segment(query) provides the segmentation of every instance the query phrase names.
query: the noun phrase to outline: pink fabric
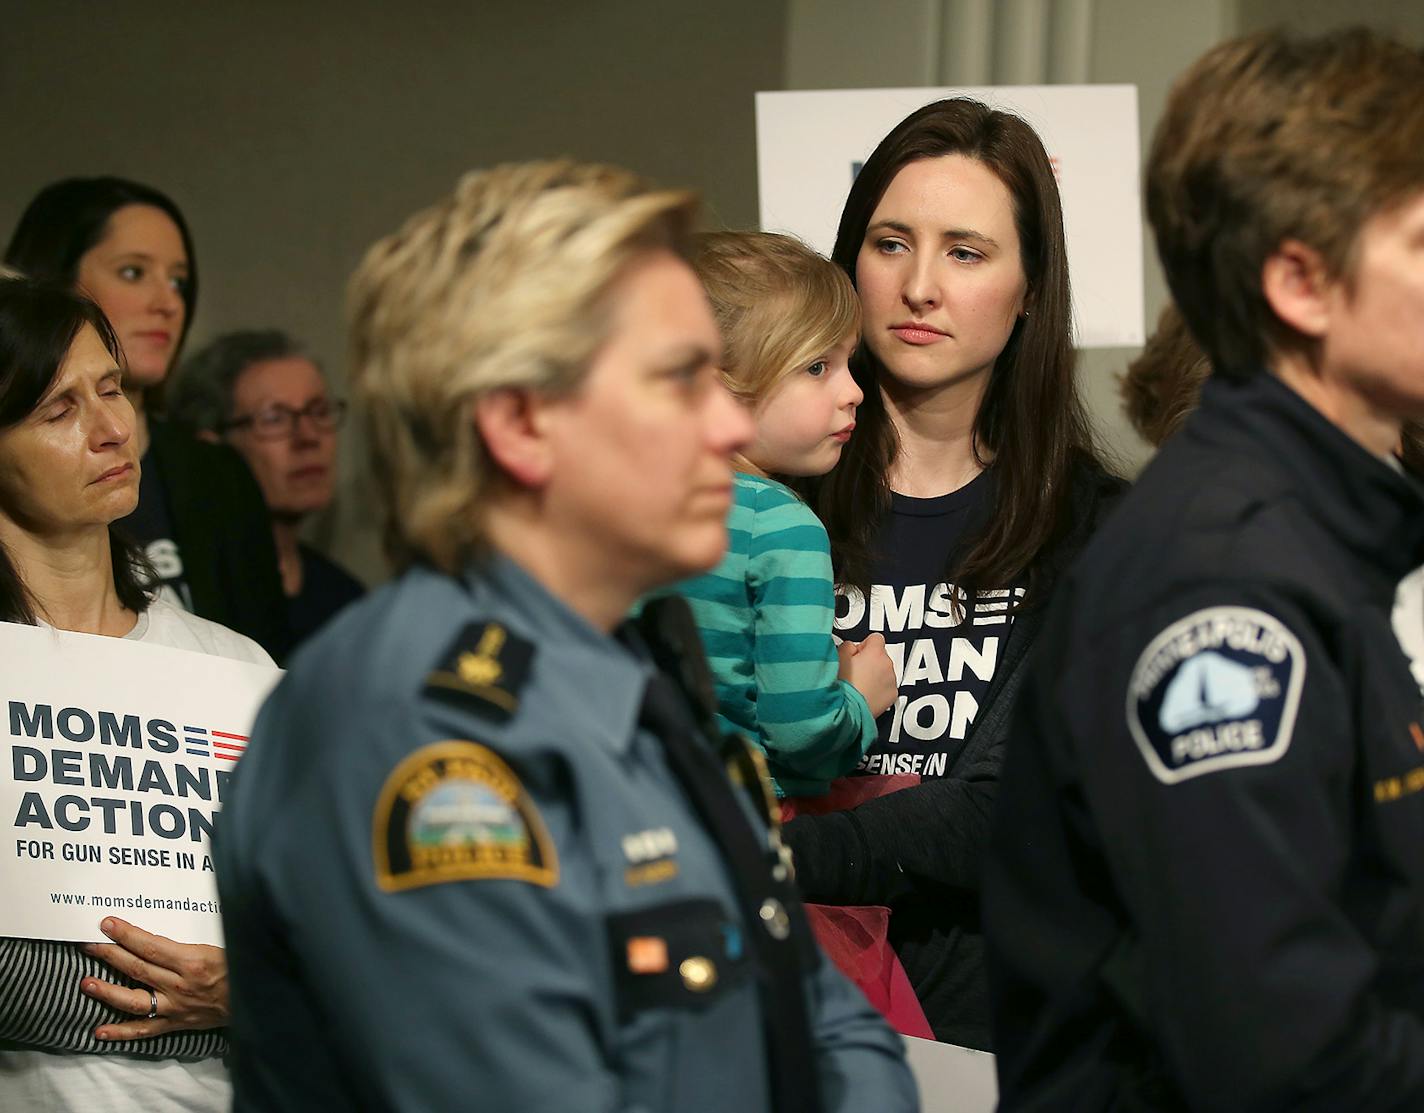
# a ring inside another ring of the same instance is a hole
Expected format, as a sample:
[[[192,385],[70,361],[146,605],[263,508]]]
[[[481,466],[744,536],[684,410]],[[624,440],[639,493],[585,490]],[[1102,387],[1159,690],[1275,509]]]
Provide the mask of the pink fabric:
[[[919,774],[896,774],[881,776],[842,777],[833,781],[828,792],[822,796],[785,798],[781,802],[782,821],[786,822],[798,815],[818,815],[853,808],[862,803],[922,783]]]
[[[880,906],[846,906],[806,905],[808,919],[824,952],[865,995],[870,1004],[901,1034],[933,1040],[934,1036],[900,962],[888,942],[887,934],[890,909]]]
[[[933,1034],[902,965],[888,942],[889,909],[882,906],[835,906],[807,904],[808,919],[824,952],[851,981],[860,988],[871,1003],[900,1034],[934,1040]],[[921,783],[917,774],[839,778],[824,797],[786,798],[780,803],[783,823],[800,814],[815,815],[850,808],[868,800]]]

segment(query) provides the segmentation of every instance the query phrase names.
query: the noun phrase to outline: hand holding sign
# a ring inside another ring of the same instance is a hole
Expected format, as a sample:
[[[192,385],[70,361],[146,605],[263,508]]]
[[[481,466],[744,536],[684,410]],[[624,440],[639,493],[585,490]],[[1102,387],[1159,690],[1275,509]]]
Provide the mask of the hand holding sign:
[[[111,944],[87,944],[84,951],[152,989],[154,998],[146,991],[95,979],[85,979],[80,988],[88,995],[141,1019],[102,1026],[95,1031],[96,1038],[109,1041],[146,1038],[177,1030],[214,1028],[228,1023],[228,984],[225,954],[221,948],[196,944],[184,944],[143,930],[113,916],[100,923],[101,930],[115,942]],[[157,1016],[147,1016],[156,1001]]]

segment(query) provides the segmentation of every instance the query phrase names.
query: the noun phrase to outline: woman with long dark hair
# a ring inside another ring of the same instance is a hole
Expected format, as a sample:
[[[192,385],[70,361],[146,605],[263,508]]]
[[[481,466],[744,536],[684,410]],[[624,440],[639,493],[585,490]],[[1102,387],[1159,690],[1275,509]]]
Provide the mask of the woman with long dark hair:
[[[288,638],[276,556],[260,491],[240,458],[227,447],[204,444],[150,411],[180,352],[196,308],[198,271],[191,234],[181,211],[171,199],[154,188],[116,177],[66,179],[42,188],[23,213],[5,252],[5,263],[34,278],[59,282],[92,297],[111,323],[126,360],[126,391],[135,410],[137,447],[144,464],[139,506],[123,527],[142,546],[158,572],[166,597],[188,610],[252,637],[275,655],[284,652]]]
[[[902,681],[898,703],[880,719],[880,738],[840,797],[866,801],[851,809],[797,818],[786,828],[804,895],[822,903],[891,905],[890,936],[938,1039],[982,1049],[990,1046],[978,891],[980,862],[1022,663],[1056,573],[1085,537],[1104,499],[1120,485],[1101,465],[1075,381],[1067,262],[1057,184],[1040,139],[1023,120],[969,99],[952,99],[925,106],[901,122],[866,161],[847,198],[833,255],[856,285],[864,312],[863,340],[852,364],[865,394],[855,432],[837,468],[807,491],[831,536],[837,579],[843,587],[836,628],[848,642],[883,633]]]
[[[112,524],[132,512],[141,488],[134,411],[124,391],[122,350],[98,306],[64,288],[16,278],[0,278],[0,622],[36,624],[266,664],[272,661],[255,642],[149,594],[151,569]],[[112,943],[94,945],[0,937],[0,1108],[63,1112],[93,1109],[178,1112],[227,1109],[230,1092],[222,1059],[227,1008],[226,960],[220,948],[175,942],[108,915],[99,925]]]

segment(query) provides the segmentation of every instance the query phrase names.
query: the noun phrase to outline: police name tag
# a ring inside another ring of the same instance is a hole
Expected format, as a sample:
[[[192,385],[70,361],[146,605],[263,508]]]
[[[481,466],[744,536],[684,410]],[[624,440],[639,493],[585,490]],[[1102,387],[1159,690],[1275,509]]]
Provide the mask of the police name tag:
[[[1228,768],[1274,763],[1288,750],[1307,668],[1301,642],[1277,618],[1258,610],[1235,605],[1199,610],[1164,629],[1142,653],[1131,676],[1126,709],[1129,729],[1151,772],[1162,784],[1175,784],[1192,777]]]

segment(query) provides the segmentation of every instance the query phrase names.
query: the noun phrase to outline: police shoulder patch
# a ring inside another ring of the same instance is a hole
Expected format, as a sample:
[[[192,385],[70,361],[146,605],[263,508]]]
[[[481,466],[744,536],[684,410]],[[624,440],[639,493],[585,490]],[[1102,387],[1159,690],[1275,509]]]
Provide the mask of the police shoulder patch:
[[[465,699],[489,718],[501,722],[506,720],[517,710],[520,692],[528,676],[534,653],[533,645],[513,634],[502,623],[487,621],[468,624],[452,643],[424,683],[428,690]]]
[[[1139,657],[1129,683],[1126,712],[1129,729],[1153,776],[1168,786],[1219,769],[1274,763],[1289,749],[1306,671],[1305,653],[1298,639],[1278,618],[1260,610],[1236,605],[1202,609],[1172,624],[1156,636]]]
[[[386,891],[397,891],[450,881],[505,878],[551,887],[559,880],[556,852],[541,817],[516,775],[496,753],[476,742],[451,740],[429,744],[404,759],[387,778],[376,803],[373,825],[373,849],[377,884]]]

